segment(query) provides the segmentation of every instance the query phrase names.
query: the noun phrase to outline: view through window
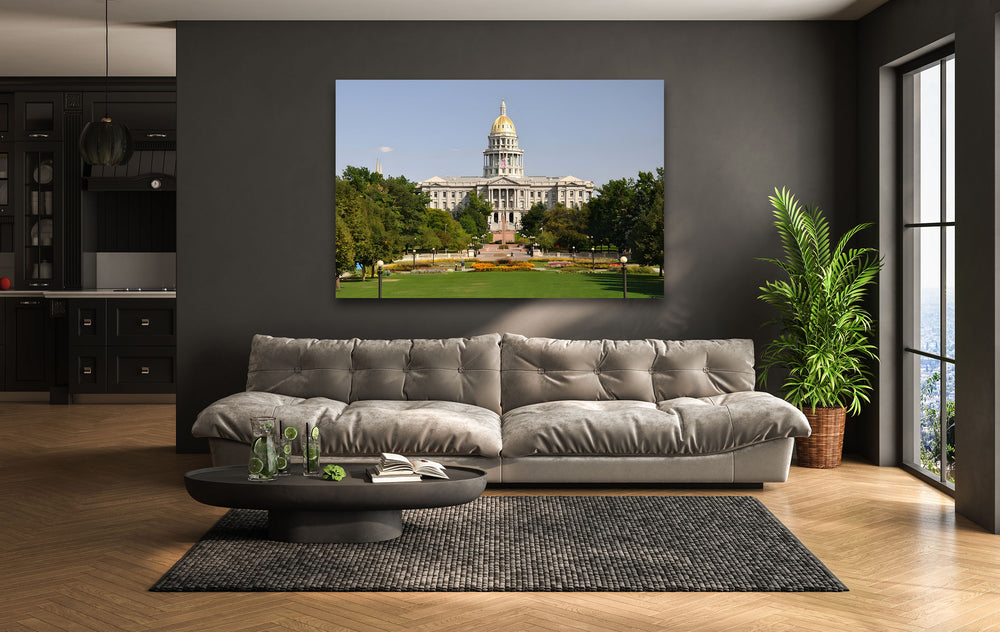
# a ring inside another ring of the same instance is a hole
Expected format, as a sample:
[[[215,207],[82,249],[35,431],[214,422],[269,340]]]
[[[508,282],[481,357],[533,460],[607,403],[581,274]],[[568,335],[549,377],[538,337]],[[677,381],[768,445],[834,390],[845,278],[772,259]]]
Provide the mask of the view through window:
[[[903,454],[904,464],[953,489],[957,470],[955,447],[956,406],[955,357],[955,303],[954,92],[955,58],[949,55],[904,74],[902,78],[903,114],[903,222],[902,234],[903,256]]]

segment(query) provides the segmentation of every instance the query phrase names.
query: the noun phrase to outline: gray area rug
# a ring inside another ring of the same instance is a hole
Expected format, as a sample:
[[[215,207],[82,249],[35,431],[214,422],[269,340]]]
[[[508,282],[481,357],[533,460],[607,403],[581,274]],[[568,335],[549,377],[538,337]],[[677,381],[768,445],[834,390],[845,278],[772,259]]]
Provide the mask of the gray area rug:
[[[454,507],[403,511],[403,536],[386,542],[353,544],[303,544],[266,540],[267,511],[231,510],[150,589],[167,592],[214,591],[532,591],[847,591],[846,587],[754,497],[557,496],[537,497],[484,496],[469,504]]]

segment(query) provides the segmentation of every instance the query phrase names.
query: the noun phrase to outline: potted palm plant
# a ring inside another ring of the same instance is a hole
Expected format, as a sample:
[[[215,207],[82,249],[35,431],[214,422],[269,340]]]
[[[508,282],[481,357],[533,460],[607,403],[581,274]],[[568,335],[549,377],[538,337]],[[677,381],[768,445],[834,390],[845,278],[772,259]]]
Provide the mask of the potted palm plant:
[[[871,224],[860,224],[847,231],[833,247],[829,224],[819,207],[801,204],[790,191],[784,188],[769,197],[784,252],[784,259],[764,258],[760,260],[775,264],[787,278],[769,281],[760,287],[759,299],[778,309],[778,317],[766,324],[778,324],[781,332],[763,349],[759,382],[765,386],[772,369],[788,370],[781,389],[786,400],[802,409],[812,426],[812,436],[796,439],[797,462],[800,466],[827,468],[840,466],[846,413],[857,415],[872,388],[866,362],[877,359],[876,348],[869,340],[874,320],[862,305],[867,290],[883,265],[877,250],[870,248],[848,248],[848,241]]]

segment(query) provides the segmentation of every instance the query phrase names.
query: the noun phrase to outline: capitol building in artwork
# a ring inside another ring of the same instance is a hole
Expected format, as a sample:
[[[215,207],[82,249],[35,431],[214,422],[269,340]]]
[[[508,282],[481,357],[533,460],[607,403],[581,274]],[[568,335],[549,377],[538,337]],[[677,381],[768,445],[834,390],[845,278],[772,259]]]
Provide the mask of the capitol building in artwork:
[[[482,176],[446,177],[433,177],[417,184],[418,189],[430,197],[429,207],[446,210],[454,215],[467,203],[472,192],[489,202],[495,210],[489,220],[489,226],[494,235],[494,240],[511,241],[520,224],[522,214],[540,201],[550,208],[559,203],[571,208],[578,207],[590,200],[594,189],[594,183],[571,176],[524,176],[524,151],[519,146],[515,126],[506,113],[506,104],[501,100],[499,116],[493,121],[486,148],[483,152]]]

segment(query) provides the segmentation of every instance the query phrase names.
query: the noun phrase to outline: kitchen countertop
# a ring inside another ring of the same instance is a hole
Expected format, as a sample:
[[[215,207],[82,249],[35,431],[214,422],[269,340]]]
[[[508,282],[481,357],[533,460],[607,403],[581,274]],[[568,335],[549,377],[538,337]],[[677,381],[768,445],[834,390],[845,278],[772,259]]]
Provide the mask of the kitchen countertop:
[[[16,290],[0,291],[0,297],[49,298],[60,298],[64,299],[81,298],[163,298],[176,298],[176,291],[159,291],[155,290],[145,291],[116,291],[105,289],[91,289],[87,290]]]

